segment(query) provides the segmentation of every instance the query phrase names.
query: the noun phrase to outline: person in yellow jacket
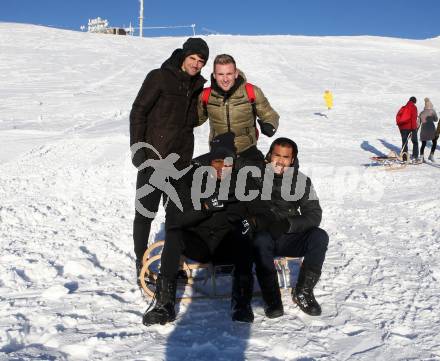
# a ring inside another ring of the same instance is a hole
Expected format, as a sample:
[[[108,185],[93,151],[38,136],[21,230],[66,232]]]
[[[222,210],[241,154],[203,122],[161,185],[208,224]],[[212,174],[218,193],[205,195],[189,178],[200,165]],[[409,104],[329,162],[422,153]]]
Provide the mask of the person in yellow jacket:
[[[325,101],[326,105],[329,111],[330,110],[333,108],[333,95],[330,90],[325,90],[323,97]]]
[[[255,97],[254,104],[251,104],[246,87],[246,79],[243,73],[237,69],[235,59],[227,54],[221,54],[214,59],[214,69],[211,79],[211,88],[208,99],[203,100],[203,92],[200,96],[198,105],[199,125],[205,122],[209,117],[210,131],[209,141],[220,134],[231,132],[235,134],[235,144],[238,158],[253,160],[260,160],[264,158],[263,154],[256,147],[258,136],[256,125],[256,117],[263,134],[270,137],[274,135],[279,125],[279,115],[272,107],[260,88],[256,86],[252,86]]]

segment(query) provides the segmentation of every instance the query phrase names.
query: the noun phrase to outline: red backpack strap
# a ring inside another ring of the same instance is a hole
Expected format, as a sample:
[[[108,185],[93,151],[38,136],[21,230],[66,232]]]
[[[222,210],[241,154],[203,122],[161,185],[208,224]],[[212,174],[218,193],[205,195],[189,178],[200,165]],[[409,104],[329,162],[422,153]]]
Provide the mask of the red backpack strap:
[[[255,95],[254,88],[253,84],[249,83],[246,83],[245,86],[246,91],[249,101],[251,104],[255,102],[256,98]]]
[[[204,88],[202,92],[202,103],[204,107],[206,107],[208,103],[208,102],[212,89],[211,87],[206,87],[208,88]]]
[[[249,83],[247,83],[246,82],[245,87],[249,102],[251,103],[253,115],[254,117],[254,125],[256,132],[256,138],[258,141],[259,135],[259,131],[256,123],[257,115],[256,102],[255,104],[256,98],[253,84]]]

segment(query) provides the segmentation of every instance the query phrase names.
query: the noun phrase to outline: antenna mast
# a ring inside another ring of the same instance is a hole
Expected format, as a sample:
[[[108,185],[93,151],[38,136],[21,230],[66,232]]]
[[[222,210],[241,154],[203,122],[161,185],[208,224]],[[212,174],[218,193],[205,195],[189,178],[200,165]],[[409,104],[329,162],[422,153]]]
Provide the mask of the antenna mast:
[[[143,20],[144,4],[144,0],[139,0],[140,2],[140,7],[139,26],[139,36],[142,37],[143,37]]]

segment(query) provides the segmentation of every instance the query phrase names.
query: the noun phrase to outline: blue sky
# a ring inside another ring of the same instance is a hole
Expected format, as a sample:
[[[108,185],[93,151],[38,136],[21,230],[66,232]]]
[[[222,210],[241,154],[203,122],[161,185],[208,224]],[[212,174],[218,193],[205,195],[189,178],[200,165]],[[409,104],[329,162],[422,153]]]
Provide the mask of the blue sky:
[[[407,0],[272,0],[259,1],[242,0],[202,1],[168,0],[144,0],[144,26],[183,25],[196,23],[196,32],[203,34],[213,31],[224,34],[282,34],[305,35],[373,35],[420,39],[430,38],[440,35],[440,0],[411,1]],[[83,25],[87,25],[87,20],[98,16],[108,19],[112,26],[127,26],[131,21],[138,26],[139,0],[0,0],[0,21],[49,25],[77,30]],[[179,30],[144,30],[145,36],[171,35],[191,35],[191,29]]]

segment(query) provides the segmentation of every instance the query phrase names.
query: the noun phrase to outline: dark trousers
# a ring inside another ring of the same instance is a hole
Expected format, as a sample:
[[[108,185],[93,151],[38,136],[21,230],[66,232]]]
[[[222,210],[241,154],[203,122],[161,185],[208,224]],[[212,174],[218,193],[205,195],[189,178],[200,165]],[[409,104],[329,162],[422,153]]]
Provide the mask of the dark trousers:
[[[320,228],[316,227],[302,233],[285,233],[275,241],[268,232],[258,232],[253,242],[255,264],[256,268],[257,276],[262,277],[276,272],[274,261],[274,257],[304,257],[302,266],[311,270],[317,273],[321,273],[322,266],[324,262],[329,239],[327,233]]]
[[[222,240],[214,251],[210,251],[207,242],[195,233],[181,228],[168,229],[166,233],[165,245],[162,251],[160,273],[165,277],[173,279],[177,276],[180,263],[180,257],[183,255],[192,260],[203,263],[211,262],[218,265],[223,264],[234,264],[234,274],[241,274],[250,273],[252,269],[252,252],[251,243],[248,237],[242,236],[238,229],[228,233]]]
[[[408,137],[409,136],[410,136],[413,146],[412,154],[413,158],[418,158],[419,154],[418,143],[417,129],[413,130],[400,129],[402,130],[400,130],[402,141],[402,149],[404,153],[408,153],[408,145],[409,141],[407,141]],[[406,160],[406,154],[404,154],[404,160]]]
[[[154,218],[146,217],[136,210],[133,225],[133,231],[134,251],[137,259],[141,260],[148,246],[148,241],[150,232],[151,224]],[[157,212],[161,198],[162,192],[156,189],[151,193],[144,197],[139,199],[140,202],[144,208],[151,212]],[[138,172],[137,176],[136,189],[139,189],[146,184],[147,184],[152,172],[152,170],[148,168],[145,170]]]
[[[432,140],[431,154],[434,154],[437,144],[438,137],[437,139],[437,137]],[[427,143],[427,141],[422,141],[421,144],[420,154],[423,156],[424,154],[424,150]]]

